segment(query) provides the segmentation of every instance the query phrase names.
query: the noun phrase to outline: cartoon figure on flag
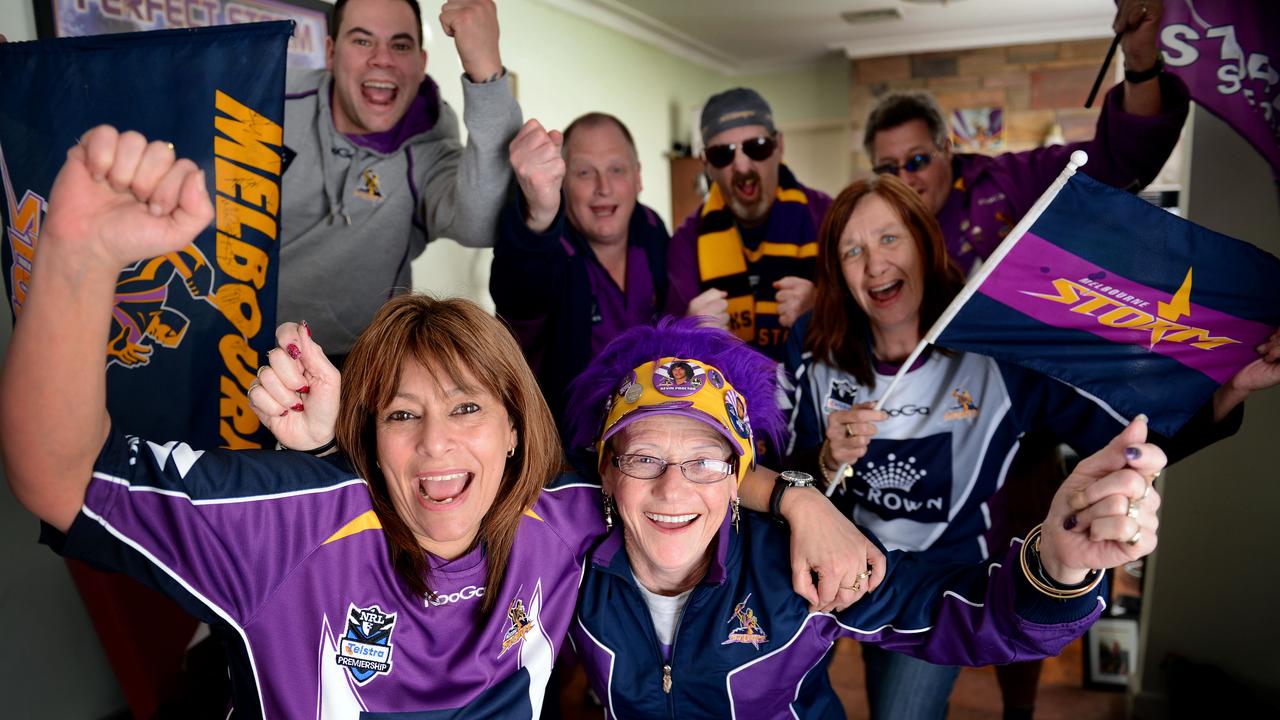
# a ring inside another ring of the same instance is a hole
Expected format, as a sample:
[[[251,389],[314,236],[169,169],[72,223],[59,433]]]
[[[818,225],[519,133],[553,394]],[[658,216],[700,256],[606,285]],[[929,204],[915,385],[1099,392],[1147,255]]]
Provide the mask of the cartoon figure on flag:
[[[181,251],[140,262],[124,272],[117,284],[111,338],[107,351],[108,365],[117,364],[129,368],[148,365],[155,344],[170,349],[177,348],[186,334],[190,321],[186,315],[169,304],[170,290],[175,287],[184,288],[191,298],[207,301],[212,288],[214,273],[203,253],[193,244]]]

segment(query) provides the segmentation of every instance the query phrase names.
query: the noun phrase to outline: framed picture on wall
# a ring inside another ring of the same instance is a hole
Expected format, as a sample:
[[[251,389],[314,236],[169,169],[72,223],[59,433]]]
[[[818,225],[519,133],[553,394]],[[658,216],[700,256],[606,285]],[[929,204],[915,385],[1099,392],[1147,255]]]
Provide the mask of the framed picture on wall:
[[[294,68],[321,68],[325,62],[325,43],[332,5],[321,0],[33,0],[38,38],[81,36],[291,19],[297,23],[289,45],[288,66]]]
[[[1085,683],[1087,687],[1107,689],[1123,689],[1128,686],[1130,677],[1137,665],[1138,655],[1138,623],[1136,618],[1102,617],[1090,628],[1085,639],[1086,650],[1084,654],[1085,668]]]

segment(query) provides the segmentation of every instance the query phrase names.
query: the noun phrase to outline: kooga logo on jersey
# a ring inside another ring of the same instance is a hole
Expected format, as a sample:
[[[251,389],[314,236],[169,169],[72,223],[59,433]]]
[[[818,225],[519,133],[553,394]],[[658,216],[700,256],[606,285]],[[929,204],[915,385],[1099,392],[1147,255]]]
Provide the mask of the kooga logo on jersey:
[[[467,600],[483,597],[485,593],[485,587],[481,586],[479,587],[471,585],[463,588],[456,592],[449,594],[439,594],[432,597],[429,593],[424,599],[424,607],[440,606]]]

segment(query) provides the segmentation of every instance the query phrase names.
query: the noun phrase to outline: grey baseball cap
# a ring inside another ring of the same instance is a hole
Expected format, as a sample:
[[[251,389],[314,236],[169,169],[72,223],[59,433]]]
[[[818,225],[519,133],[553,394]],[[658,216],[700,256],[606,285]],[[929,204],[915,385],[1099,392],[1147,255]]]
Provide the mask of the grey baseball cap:
[[[752,89],[739,87],[719,93],[708,99],[703,108],[700,121],[701,134],[704,144],[710,138],[728,129],[749,125],[761,125],[771,134],[776,131],[773,121],[771,108],[761,95]]]

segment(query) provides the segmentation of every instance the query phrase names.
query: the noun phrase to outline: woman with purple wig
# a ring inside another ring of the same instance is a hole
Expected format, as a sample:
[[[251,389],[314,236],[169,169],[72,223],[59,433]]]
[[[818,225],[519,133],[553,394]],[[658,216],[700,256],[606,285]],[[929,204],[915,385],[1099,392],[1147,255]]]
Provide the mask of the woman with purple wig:
[[[1087,629],[1100,612],[1101,570],[1149,553],[1154,548],[1157,496],[1147,481],[1165,464],[1163,452],[1145,442],[1145,421],[1135,420],[1104,449],[1081,463],[1057,493],[1043,525],[1004,551],[998,564],[932,565],[908,553],[888,553],[885,578],[877,590],[838,614],[814,612],[790,589],[786,530],[768,517],[739,510],[738,485],[755,464],[757,440],[777,442],[785,427],[775,399],[775,364],[725,331],[696,327],[692,321],[667,321],[655,328],[637,327],[616,338],[575,382],[569,405],[579,413],[569,421],[573,446],[595,445],[608,533],[590,555],[570,633],[573,645],[609,717],[844,718],[826,669],[835,639],[847,636],[940,663],[986,665],[1053,655]],[[664,381],[678,364],[703,381],[690,389]],[[1145,532],[1141,544],[1127,544],[1135,523]]]

